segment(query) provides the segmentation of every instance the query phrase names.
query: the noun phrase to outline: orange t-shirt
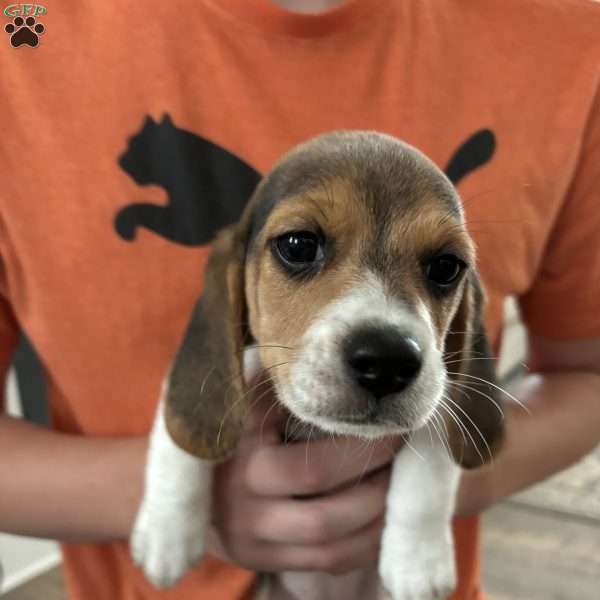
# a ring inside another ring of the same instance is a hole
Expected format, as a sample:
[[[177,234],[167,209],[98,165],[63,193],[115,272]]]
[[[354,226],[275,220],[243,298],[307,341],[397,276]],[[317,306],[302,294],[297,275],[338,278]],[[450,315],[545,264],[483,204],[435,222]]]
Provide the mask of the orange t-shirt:
[[[565,339],[600,335],[600,209],[600,107],[597,94],[600,75],[600,7],[587,0],[435,0],[355,0],[320,16],[292,15],[263,0],[146,1],[137,3],[48,1],[36,18],[46,31],[5,34],[0,43],[0,76],[2,83],[0,166],[3,184],[0,199],[0,360],[7,365],[20,331],[26,332],[40,356],[48,378],[53,426],[59,431],[99,435],[136,435],[149,432],[162,378],[181,337],[192,306],[202,287],[201,271],[215,230],[235,220],[257,179],[289,147],[321,132],[343,128],[378,129],[415,144],[452,175],[464,200],[469,226],[478,246],[480,269],[490,297],[487,325],[492,340],[499,339],[502,301],[510,293],[520,297],[527,325],[537,334]],[[209,559],[168,592],[155,591],[131,563],[126,543],[63,545],[68,583],[72,600],[230,600],[243,597],[252,588],[253,574]],[[455,600],[479,600],[478,519],[457,519],[455,528],[460,581]],[[39,36],[37,48],[22,42]]]

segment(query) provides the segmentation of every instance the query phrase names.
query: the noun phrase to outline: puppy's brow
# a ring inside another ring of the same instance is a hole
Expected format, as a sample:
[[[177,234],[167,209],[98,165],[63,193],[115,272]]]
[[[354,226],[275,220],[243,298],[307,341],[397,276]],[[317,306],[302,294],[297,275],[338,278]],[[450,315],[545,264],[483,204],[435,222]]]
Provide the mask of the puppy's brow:
[[[306,202],[306,197],[302,196],[279,204],[273,211],[266,224],[261,235],[266,239],[299,228],[319,229],[323,220],[318,217],[318,214],[324,214],[322,211],[316,212],[313,207]]]
[[[303,197],[320,212],[326,222],[328,222],[329,218],[321,206],[321,204],[318,197],[309,192],[303,195]]]

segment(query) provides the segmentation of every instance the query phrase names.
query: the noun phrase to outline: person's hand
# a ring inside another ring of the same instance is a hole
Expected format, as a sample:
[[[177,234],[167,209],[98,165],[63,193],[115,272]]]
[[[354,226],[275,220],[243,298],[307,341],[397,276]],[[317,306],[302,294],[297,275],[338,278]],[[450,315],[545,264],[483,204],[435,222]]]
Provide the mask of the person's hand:
[[[376,562],[382,529],[391,460],[401,444],[399,440],[384,439],[376,443],[345,437],[326,437],[316,440],[283,444],[281,438],[287,416],[277,405],[271,389],[264,398],[249,399],[252,406],[246,424],[245,432],[234,459],[217,467],[214,480],[213,523],[209,545],[211,553],[248,569],[266,572],[289,570],[314,570],[340,574]],[[263,395],[267,384],[258,387]]]

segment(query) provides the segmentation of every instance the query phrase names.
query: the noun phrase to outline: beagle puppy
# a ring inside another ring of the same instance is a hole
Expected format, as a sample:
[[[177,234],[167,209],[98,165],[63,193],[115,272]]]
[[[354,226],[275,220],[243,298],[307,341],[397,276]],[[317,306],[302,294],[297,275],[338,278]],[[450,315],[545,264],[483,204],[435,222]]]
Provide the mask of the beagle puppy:
[[[214,244],[205,275],[205,290],[194,309],[187,331],[166,379],[151,436],[144,494],[130,542],[134,558],[156,586],[171,586],[202,556],[211,508],[211,483],[214,465],[235,453],[247,408],[243,376],[244,347],[253,344],[263,366],[269,369],[279,401],[299,420],[322,431],[371,439],[395,435],[407,436],[409,442],[394,458],[378,572],[393,600],[431,600],[448,597],[456,585],[451,525],[460,467],[474,468],[492,459],[503,438],[502,411],[483,325],[484,296],[475,269],[475,254],[457,192],[445,175],[422,153],[395,138],[375,132],[348,132],[324,134],[293,149],[260,182],[239,223],[222,231]]]

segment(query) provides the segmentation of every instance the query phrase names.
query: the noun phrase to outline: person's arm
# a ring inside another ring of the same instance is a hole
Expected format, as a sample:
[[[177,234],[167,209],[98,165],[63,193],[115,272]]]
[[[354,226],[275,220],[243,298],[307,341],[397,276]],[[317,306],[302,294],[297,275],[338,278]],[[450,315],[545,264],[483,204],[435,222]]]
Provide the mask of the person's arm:
[[[530,342],[530,356],[531,372],[509,391],[527,407],[528,413],[507,398],[507,434],[504,448],[491,466],[464,473],[457,503],[457,515],[468,515],[484,510],[496,502],[544,479],[572,465],[594,449],[600,442],[600,338],[578,341],[558,341],[531,335]]]
[[[239,451],[232,460],[219,466],[215,479],[213,521],[208,552],[249,569],[274,571],[299,569],[343,572],[375,562],[381,532],[390,469],[382,468],[392,460],[394,452],[389,440],[376,444],[354,439],[324,439],[284,446],[280,440],[281,423],[273,407],[273,395],[253,401]],[[146,438],[105,438],[63,434],[0,415],[0,530],[17,534],[73,541],[106,541],[129,538],[141,497],[147,442]]]
[[[17,534],[68,540],[104,540],[127,537],[141,495],[143,472],[147,442],[145,438],[99,438],[62,434],[3,414],[5,402],[4,393],[7,372],[18,343],[21,331],[7,294],[7,286],[0,256],[0,531]]]
[[[0,415],[0,531],[17,534],[71,541],[120,539],[128,536],[141,494],[143,481],[143,472],[147,443],[146,438],[104,438],[62,434],[4,415]]]

